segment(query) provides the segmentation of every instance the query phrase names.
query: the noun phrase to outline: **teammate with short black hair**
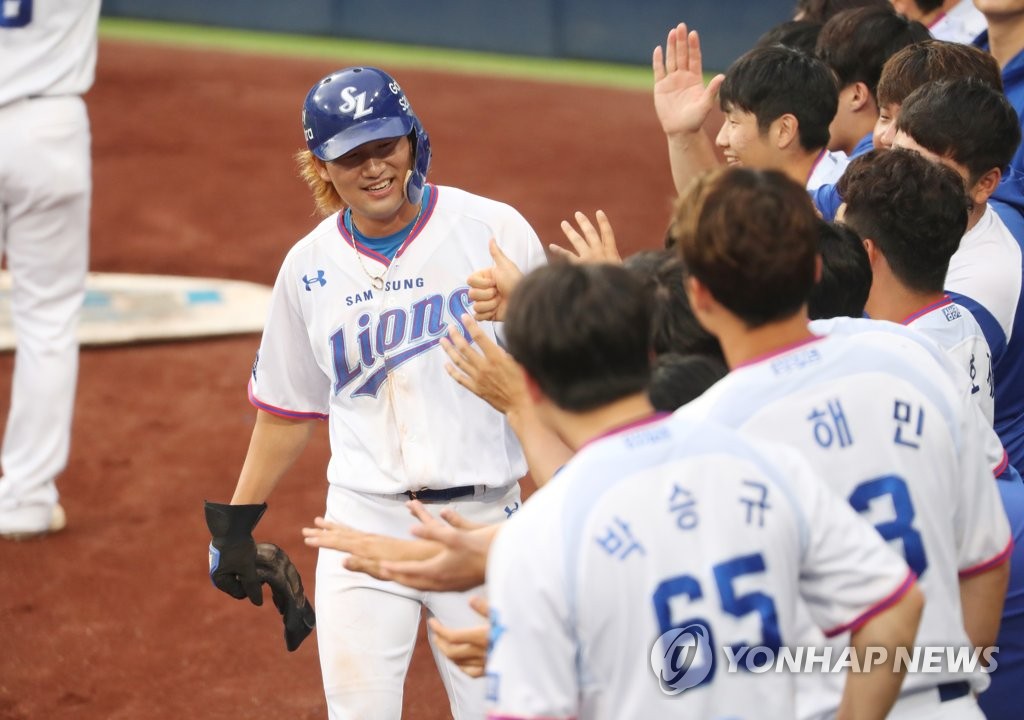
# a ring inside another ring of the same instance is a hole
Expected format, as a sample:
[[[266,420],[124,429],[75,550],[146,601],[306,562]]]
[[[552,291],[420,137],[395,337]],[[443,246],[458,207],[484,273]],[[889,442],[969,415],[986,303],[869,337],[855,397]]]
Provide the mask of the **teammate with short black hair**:
[[[869,329],[818,337],[807,326],[806,301],[814,282],[818,235],[816,212],[803,188],[779,173],[736,168],[717,174],[678,201],[674,229],[687,271],[687,287],[697,318],[719,338],[732,372],[679,412],[682,416],[721,421],[754,437],[784,442],[801,450],[831,487],[874,522],[882,536],[893,541],[918,575],[927,599],[916,646],[988,647],[996,640],[1013,543],[986,453],[993,434],[973,404],[968,389],[955,386],[939,350],[895,331]],[[930,710],[938,717],[979,717],[968,671],[948,665],[936,674],[909,674],[892,716],[917,717]],[[841,688],[831,674],[799,674],[798,714],[802,717],[837,711]],[[841,639],[828,641],[808,625],[802,644],[831,644],[836,653],[846,644]]]
[[[818,38],[816,53],[837,75],[839,87],[838,109],[830,126],[829,150],[842,151],[853,158],[871,148],[872,135],[878,116],[877,87],[885,62],[900,49],[931,38],[927,30],[921,23],[911,21],[887,7],[862,7],[838,13],[825,24]]]
[[[620,266],[600,265],[550,265],[527,275],[509,297],[506,324],[509,351],[521,365],[538,418],[576,452],[558,474],[497,532],[487,560],[491,637],[486,670],[491,683],[491,717],[551,718],[793,716],[794,684],[792,673],[725,672],[725,648],[739,644],[779,647],[795,636],[796,603],[802,600],[815,622],[826,628],[851,626],[856,650],[878,643],[901,646],[911,642],[922,602],[907,566],[787,448],[753,442],[713,423],[688,421],[655,413],[643,391],[642,375],[649,374],[650,306],[639,279]],[[844,709],[854,717],[882,717],[902,679],[891,666],[864,673],[849,673]],[[757,609],[728,600],[740,588],[758,598]],[[692,663],[680,663],[679,651],[693,641],[702,644]],[[759,502],[761,522],[749,520],[745,497]],[[607,381],[617,375],[631,380],[617,385]]]
[[[935,81],[919,87],[902,104],[893,146],[915,150],[934,162],[940,162],[960,174],[970,202],[967,230],[951,258],[944,287],[958,303],[968,309],[981,326],[991,351],[995,381],[995,427],[1017,471],[1024,467],[1024,285],[1024,251],[988,201],[1022,138],[1016,115],[1004,95],[978,79],[966,78],[953,81]]]
[[[874,146],[880,148],[890,148],[895,132],[895,123],[903,103],[914,90],[928,82],[972,77],[1001,92],[1003,85],[998,65],[991,55],[973,46],[948,41],[930,40],[906,47],[895,54],[885,63],[878,84],[877,92],[880,115],[874,133]]]
[[[866,309],[872,318],[900,323],[928,335],[949,354],[969,382],[972,395],[989,422],[993,422],[995,392],[990,349],[980,326],[968,309],[959,305],[944,292],[950,259],[957,250],[967,225],[969,204],[961,177],[950,168],[931,162],[912,151],[897,148],[887,151],[872,151],[851,163],[839,184],[847,203],[844,220],[863,237],[874,278]]]
[[[797,50],[778,45],[754,48],[735,61],[724,75],[715,76],[705,88],[699,37],[682,23],[669,32],[665,48],[655,47],[653,58],[655,108],[669,144],[669,154],[675,188],[681,193],[696,175],[720,165],[713,149],[701,130],[717,99],[726,118],[715,141],[730,165],[779,170],[812,190],[834,176],[836,168],[822,162],[826,158],[830,124],[836,112],[838,97],[835,75],[824,63]]]
[[[847,225],[820,220],[818,249],[821,260],[821,273],[808,298],[808,313],[811,320],[839,317],[861,317],[871,288],[872,272],[869,259],[860,236]]]

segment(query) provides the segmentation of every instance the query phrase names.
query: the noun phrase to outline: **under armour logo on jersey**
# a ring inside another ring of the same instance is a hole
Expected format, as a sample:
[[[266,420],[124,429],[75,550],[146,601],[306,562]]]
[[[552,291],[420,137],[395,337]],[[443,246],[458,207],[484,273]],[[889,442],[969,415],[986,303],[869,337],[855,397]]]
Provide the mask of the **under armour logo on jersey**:
[[[520,506],[518,501],[511,506],[505,506],[504,511],[506,512],[507,518],[511,518],[512,515],[518,510]]]
[[[313,283],[318,283],[320,287],[326,285],[325,272],[322,270],[317,270],[317,275],[315,278],[311,278],[307,275],[303,276],[302,280],[305,284],[305,288],[307,292],[311,292]]]
[[[0,27],[14,28],[27,26],[32,20],[32,0],[3,0],[2,5],[2,13],[0,13]]]
[[[372,113],[372,106],[366,107],[366,91],[356,94],[358,87],[350,86],[343,89],[341,93],[341,98],[345,101],[339,108],[340,112],[345,113],[353,113],[353,119],[358,119]]]

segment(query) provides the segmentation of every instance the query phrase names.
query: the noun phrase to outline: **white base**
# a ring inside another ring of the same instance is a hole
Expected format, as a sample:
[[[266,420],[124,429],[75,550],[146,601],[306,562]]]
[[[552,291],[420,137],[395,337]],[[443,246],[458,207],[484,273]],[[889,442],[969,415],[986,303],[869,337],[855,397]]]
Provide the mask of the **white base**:
[[[82,345],[102,345],[262,332],[271,294],[271,287],[254,283],[223,279],[152,275],[91,273],[87,277],[87,290],[78,337]],[[0,272],[0,351],[13,350],[15,342],[10,303],[11,281],[10,272]]]

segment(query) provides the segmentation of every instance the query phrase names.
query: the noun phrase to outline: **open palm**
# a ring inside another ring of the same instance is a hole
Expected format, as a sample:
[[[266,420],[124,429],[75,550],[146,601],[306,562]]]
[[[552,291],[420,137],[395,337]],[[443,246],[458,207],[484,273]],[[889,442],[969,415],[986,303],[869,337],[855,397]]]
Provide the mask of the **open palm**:
[[[699,132],[717,100],[718,91],[724,79],[724,75],[717,75],[705,88],[704,84],[700,40],[696,31],[688,32],[685,24],[681,23],[669,31],[664,51],[659,46],[654,49],[652,63],[654,74],[654,94],[655,108],[664,132],[668,135]]]

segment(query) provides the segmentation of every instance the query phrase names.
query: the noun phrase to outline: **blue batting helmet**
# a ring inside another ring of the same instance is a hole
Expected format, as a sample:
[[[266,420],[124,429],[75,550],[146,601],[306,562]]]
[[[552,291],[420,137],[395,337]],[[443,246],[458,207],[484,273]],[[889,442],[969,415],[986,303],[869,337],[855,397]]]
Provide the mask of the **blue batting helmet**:
[[[302,119],[308,149],[318,158],[326,162],[337,159],[362,144],[376,140],[412,135],[413,165],[405,183],[405,195],[414,205],[421,201],[431,155],[428,135],[412,109],[407,98],[396,81],[382,70],[371,67],[352,67],[337,71],[320,80],[308,93],[303,106]]]

